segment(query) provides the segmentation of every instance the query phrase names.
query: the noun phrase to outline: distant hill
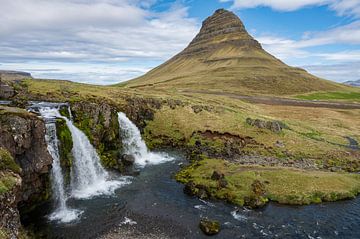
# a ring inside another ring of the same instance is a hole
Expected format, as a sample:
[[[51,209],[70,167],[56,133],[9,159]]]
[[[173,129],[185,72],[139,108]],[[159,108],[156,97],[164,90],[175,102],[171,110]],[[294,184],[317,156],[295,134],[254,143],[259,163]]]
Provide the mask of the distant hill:
[[[353,81],[348,81],[343,83],[343,84],[357,87],[360,87],[360,78],[359,80]]]
[[[0,80],[8,81],[15,80],[19,80],[23,79],[32,78],[31,74],[26,72],[16,71],[0,70]]]
[[[138,88],[149,88],[158,90],[197,91],[216,91],[249,94],[287,95],[305,93],[316,91],[332,91],[347,88],[346,86],[318,78],[299,68],[290,67],[264,50],[258,41],[249,35],[240,19],[234,13],[220,8],[211,16],[204,21],[200,31],[187,48],[163,64],[157,67],[141,77],[127,82],[125,87]]]

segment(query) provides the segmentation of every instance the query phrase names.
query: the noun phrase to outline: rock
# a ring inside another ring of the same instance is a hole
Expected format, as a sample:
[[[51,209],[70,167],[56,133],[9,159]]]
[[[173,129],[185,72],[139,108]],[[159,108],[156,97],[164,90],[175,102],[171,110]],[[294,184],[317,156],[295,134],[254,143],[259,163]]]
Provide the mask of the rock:
[[[209,197],[206,190],[204,189],[199,189],[197,195],[198,198],[203,199],[208,199]]]
[[[211,177],[212,180],[219,180],[223,178],[224,178],[224,174],[217,172],[219,171],[214,171]]]
[[[21,184],[21,179],[19,175],[11,173],[4,173],[0,171],[0,179],[4,177],[11,177],[16,182],[9,191],[0,194],[0,238],[6,238],[2,233],[6,231],[8,238],[18,238],[19,234],[19,231],[21,227],[20,218],[19,212],[17,208],[17,204],[20,198]]]
[[[191,182],[186,183],[183,190],[184,193],[190,196],[195,196],[196,194],[196,186],[194,182],[193,181],[189,181]]]
[[[277,143],[274,144],[274,146],[280,148],[284,148],[285,146],[284,142],[279,140],[275,142]]]
[[[125,166],[132,166],[135,162],[135,157],[132,155],[123,155],[121,161]]]
[[[14,96],[15,94],[14,88],[0,81],[0,99],[8,99]]]
[[[281,130],[285,128],[287,129],[289,128],[283,122],[279,121],[263,121],[265,120],[247,118],[246,121],[247,124],[261,129],[267,129],[275,133],[279,133],[283,131]]]
[[[269,200],[265,197],[266,191],[266,189],[264,184],[258,180],[256,180],[252,183],[251,188],[252,186],[252,193],[251,195],[244,198],[244,205],[245,205],[251,208],[259,208],[265,206],[268,201]]]
[[[203,232],[205,234],[211,236],[211,235],[215,235],[219,233],[221,228],[220,223],[217,221],[206,219],[201,219],[200,224],[199,222],[199,227]]]
[[[228,183],[225,178],[221,178],[218,182],[219,189],[220,188],[226,188],[228,185]]]
[[[265,195],[266,191],[265,185],[261,182],[259,180],[255,180],[252,184],[251,186],[252,188],[253,193],[258,196],[262,196]]]
[[[49,175],[52,162],[52,158],[47,149],[47,145],[45,141],[45,125],[43,121],[35,115],[28,113],[24,110],[16,108],[9,108],[13,111],[8,110],[8,114],[0,114],[0,147],[6,149],[20,166],[22,170],[21,174],[22,182],[21,192],[19,198],[19,206],[22,207],[27,208],[48,199],[50,195]]]

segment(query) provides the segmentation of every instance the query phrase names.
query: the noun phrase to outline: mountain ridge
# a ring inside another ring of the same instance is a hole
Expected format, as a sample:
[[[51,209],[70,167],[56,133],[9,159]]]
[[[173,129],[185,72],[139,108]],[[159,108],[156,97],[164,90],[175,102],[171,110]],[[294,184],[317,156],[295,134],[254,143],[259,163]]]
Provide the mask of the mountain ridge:
[[[360,78],[359,80],[349,81],[344,82],[343,84],[356,87],[360,87]]]

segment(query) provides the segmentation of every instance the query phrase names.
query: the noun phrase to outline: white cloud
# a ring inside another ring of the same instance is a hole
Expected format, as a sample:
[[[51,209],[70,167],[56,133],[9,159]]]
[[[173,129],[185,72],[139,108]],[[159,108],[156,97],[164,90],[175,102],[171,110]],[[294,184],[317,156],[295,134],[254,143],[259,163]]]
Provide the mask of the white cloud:
[[[197,21],[188,17],[186,7],[176,4],[165,12],[153,12],[148,8],[157,1],[153,0],[91,0],[87,1],[83,0],[0,0],[1,11],[0,18],[0,63],[12,63],[23,62],[23,64],[38,63],[48,64],[56,62],[60,64],[67,62],[85,63],[103,65],[124,62],[139,62],[139,65],[148,65],[156,61],[163,61],[184,48],[197,32],[199,27]],[[121,78],[120,80],[125,80],[130,78]]]
[[[320,65],[322,64],[316,65],[308,65],[302,66],[305,68],[311,73],[325,79],[332,80],[339,82],[343,82],[351,80],[356,80],[360,79],[360,61],[356,61],[356,62],[338,64]]]
[[[335,11],[340,15],[351,15],[355,16],[360,17],[360,0],[220,0],[220,2],[233,2],[232,8],[236,9],[247,8],[253,8],[261,6],[265,7],[269,7],[275,10],[282,11],[292,11],[307,7],[314,6],[327,6],[331,9]]]

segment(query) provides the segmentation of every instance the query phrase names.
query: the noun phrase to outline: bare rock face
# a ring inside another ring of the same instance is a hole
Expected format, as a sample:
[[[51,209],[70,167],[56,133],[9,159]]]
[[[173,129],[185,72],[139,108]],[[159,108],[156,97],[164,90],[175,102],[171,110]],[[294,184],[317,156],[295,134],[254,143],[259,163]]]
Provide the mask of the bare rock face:
[[[22,170],[20,175],[23,181],[21,189],[21,194],[19,199],[20,205],[35,204],[48,199],[50,187],[49,182],[49,172],[51,168],[52,159],[47,150],[47,146],[45,140],[45,124],[40,118],[21,109],[13,110],[8,110],[12,108],[5,108],[5,113],[0,114],[0,147],[6,149],[10,153]]]
[[[235,47],[253,48],[262,49],[261,45],[254,39],[249,35],[244,26],[241,20],[233,13],[229,11],[222,9],[218,9],[213,15],[209,17],[204,21],[201,29],[197,36],[193,40],[189,45],[183,52],[178,55],[189,55],[198,55],[204,53],[208,53],[217,49],[221,49],[225,44],[234,46]]]

